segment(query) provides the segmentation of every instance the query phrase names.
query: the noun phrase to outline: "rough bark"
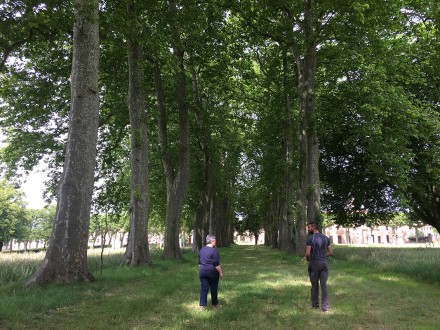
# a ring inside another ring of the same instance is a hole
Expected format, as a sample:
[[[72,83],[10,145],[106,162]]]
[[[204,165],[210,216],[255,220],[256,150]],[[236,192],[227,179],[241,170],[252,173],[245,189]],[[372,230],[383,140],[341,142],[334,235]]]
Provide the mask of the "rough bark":
[[[88,269],[87,258],[87,248],[89,233],[90,212],[93,189],[99,114],[98,77],[99,44],[98,23],[98,0],[76,0],[76,5],[73,44],[73,50],[71,84],[71,107],[69,119],[69,128],[66,152],[62,177],[59,183],[58,194],[58,201],[50,243],[43,262],[36,274],[29,279],[26,285],[42,284],[51,282],[62,283],[68,283],[82,281],[92,281],[93,277]]]
[[[272,199],[273,198],[269,192],[267,194],[267,200],[269,201],[266,206],[265,215],[265,245],[274,248],[278,248],[278,228],[275,218],[276,220],[277,201]]]
[[[177,65],[175,76],[175,93],[179,115],[179,137],[180,139],[177,165],[174,167],[171,155],[167,132],[167,115],[162,84],[160,64],[156,61],[155,70],[155,84],[157,97],[158,111],[158,120],[159,142],[162,153],[162,159],[165,171],[167,195],[164,244],[164,249],[163,256],[169,258],[182,258],[179,241],[180,223],[181,213],[186,193],[189,186],[190,164],[189,131],[189,124],[186,85],[186,77],[184,61],[184,51],[181,46],[179,36],[176,25],[171,17],[173,48],[173,52]],[[169,9],[172,17],[174,16],[177,9],[174,1],[169,1]]]
[[[130,228],[129,237],[124,258],[124,263],[131,266],[148,265],[152,263],[149,250],[148,235],[149,203],[148,168],[148,148],[146,108],[145,101],[145,85],[143,69],[143,51],[139,41],[131,38],[127,41],[128,51],[129,82],[128,97],[128,105],[130,121],[131,139],[131,175],[130,198]],[[135,21],[138,15],[135,3],[131,2],[127,8],[129,21]]]
[[[204,180],[200,194],[199,199],[198,205],[194,216],[193,237],[194,237],[192,249],[193,252],[197,252],[202,248],[204,240],[203,235],[210,216],[210,212],[212,197],[212,166],[210,163],[209,157],[205,153],[204,160]]]
[[[293,239],[293,211],[292,207],[293,201],[293,183],[292,179],[293,149],[293,137],[292,128],[293,122],[291,104],[291,99],[289,91],[290,90],[287,75],[287,52],[283,50],[283,83],[285,98],[285,113],[284,117],[285,125],[284,131],[285,135],[284,140],[284,150],[285,154],[284,173],[283,188],[282,209],[281,227],[279,245],[279,249],[290,252],[294,250]]]
[[[192,249],[193,252],[198,252],[204,244],[204,232],[210,216],[210,210],[212,202],[213,190],[213,166],[211,161],[209,145],[210,145],[210,130],[207,123],[206,116],[207,109],[204,105],[200,94],[199,77],[195,67],[193,55],[194,54],[190,53],[190,65],[194,95],[195,111],[194,111],[197,124],[198,139],[200,148],[203,155],[203,171],[204,175],[197,208],[194,216],[193,237],[194,237]]]
[[[227,192],[227,187],[223,187],[215,196],[212,203],[213,207],[211,213],[209,228],[209,232],[215,234],[217,242],[217,246],[222,247],[226,247],[231,245],[233,240],[232,220],[233,216],[233,210],[231,206],[230,199]]]
[[[314,97],[316,73],[316,49],[317,37],[314,33],[313,28],[313,0],[305,0],[304,19],[302,23],[304,36],[303,51],[301,52],[299,45],[292,40],[291,47],[298,73],[299,105],[298,145],[299,153],[299,178],[297,202],[296,237],[296,254],[301,255],[304,253],[306,241],[306,221],[316,221],[320,213],[320,193],[319,170],[319,148],[317,134],[316,111],[314,101]]]
[[[291,240],[291,235],[289,235],[289,228],[286,217],[286,201],[284,196],[279,198],[278,203],[278,248],[283,251],[288,251],[289,249],[289,240]]]

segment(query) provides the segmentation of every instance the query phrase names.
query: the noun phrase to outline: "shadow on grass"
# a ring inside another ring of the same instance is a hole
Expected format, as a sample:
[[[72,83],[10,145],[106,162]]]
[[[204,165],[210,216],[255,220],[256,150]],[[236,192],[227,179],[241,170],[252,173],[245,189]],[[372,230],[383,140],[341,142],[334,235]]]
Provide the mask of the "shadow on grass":
[[[413,329],[414,324],[427,329],[440,323],[440,318],[437,314],[438,299],[426,302],[426,293],[440,297],[438,287],[416,282],[412,279],[395,273],[377,272],[359,263],[337,260],[331,260],[329,287],[331,311],[328,315],[308,308],[310,288],[306,264],[298,257],[262,246],[235,246],[219,249],[225,275],[219,286],[219,299],[224,308],[217,310],[210,308],[204,311],[197,311],[200,284],[197,274],[197,255],[186,252],[183,260],[169,260],[158,258],[154,261],[154,266],[149,268],[134,268],[118,267],[105,270],[95,283],[66,286],[53,286],[43,289],[15,292],[15,301],[8,306],[16,311],[0,317],[8,322],[0,325],[15,329],[58,329],[61,323],[65,329],[209,329],[213,328],[294,329],[308,329],[322,326],[343,329],[379,328],[386,329]]]

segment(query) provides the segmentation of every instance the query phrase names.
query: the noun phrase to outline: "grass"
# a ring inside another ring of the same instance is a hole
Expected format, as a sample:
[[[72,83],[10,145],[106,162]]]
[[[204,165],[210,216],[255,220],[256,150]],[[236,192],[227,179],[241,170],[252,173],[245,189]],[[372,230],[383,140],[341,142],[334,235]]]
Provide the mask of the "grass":
[[[220,284],[219,299],[224,308],[217,310],[198,311],[199,281],[197,275],[197,256],[185,251],[183,260],[175,261],[163,259],[156,254],[153,267],[130,268],[108,265],[101,274],[96,271],[96,280],[93,284],[53,285],[42,288],[25,289],[23,285],[25,278],[0,285],[0,296],[9,298],[0,300],[0,329],[56,329],[60,328],[69,329],[208,329],[214,328],[271,329],[309,329],[318,327],[341,329],[437,329],[440,322],[438,307],[440,300],[440,286],[435,278],[430,279],[428,273],[422,277],[415,275],[422,260],[437,261],[440,249],[427,249],[426,254],[414,248],[410,251],[394,249],[368,249],[334,246],[335,256],[330,262],[329,292],[332,309],[328,314],[308,309],[310,286],[305,263],[298,257],[262,246],[235,246],[219,249],[225,276]],[[393,267],[394,259],[400,260],[404,258],[414,266],[411,274]],[[0,258],[0,274],[4,268]]]
[[[389,271],[410,276],[417,280],[429,283],[440,283],[440,274],[439,270],[440,260],[440,249],[436,248],[428,248],[421,246],[410,248],[395,247],[393,248],[371,247],[338,246],[338,252],[335,257],[336,260],[340,260],[349,261],[353,263],[361,263],[370,267],[378,271],[384,272]]]

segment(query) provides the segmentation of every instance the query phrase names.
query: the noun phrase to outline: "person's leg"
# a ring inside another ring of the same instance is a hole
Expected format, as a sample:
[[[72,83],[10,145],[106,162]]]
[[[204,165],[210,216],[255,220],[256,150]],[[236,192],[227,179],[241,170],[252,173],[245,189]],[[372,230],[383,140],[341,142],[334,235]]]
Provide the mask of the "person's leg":
[[[210,278],[210,283],[211,299],[213,307],[218,305],[218,290],[219,276]]]
[[[207,297],[210,285],[207,277],[200,277],[201,284],[200,297],[200,306],[207,306]]]
[[[326,285],[328,278],[328,267],[326,263],[322,268],[319,279],[321,288],[321,292],[322,310],[327,311],[331,308],[330,307],[328,299],[328,294],[327,283]]]
[[[311,288],[311,307],[315,308],[319,308],[319,273],[314,262],[310,262],[309,267],[309,276],[312,287]]]

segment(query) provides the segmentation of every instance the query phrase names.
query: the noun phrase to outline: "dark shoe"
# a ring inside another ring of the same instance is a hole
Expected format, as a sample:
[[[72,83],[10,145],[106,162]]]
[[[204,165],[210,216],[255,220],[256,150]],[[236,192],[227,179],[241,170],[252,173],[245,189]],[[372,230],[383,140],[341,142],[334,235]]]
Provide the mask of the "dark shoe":
[[[308,308],[313,309],[319,309],[319,306],[314,306],[310,304],[309,303]]]

